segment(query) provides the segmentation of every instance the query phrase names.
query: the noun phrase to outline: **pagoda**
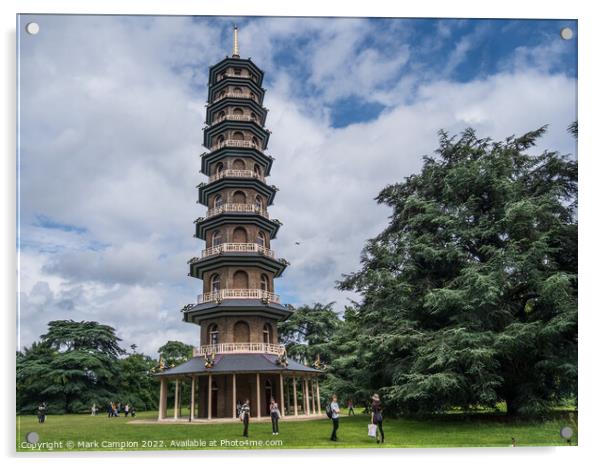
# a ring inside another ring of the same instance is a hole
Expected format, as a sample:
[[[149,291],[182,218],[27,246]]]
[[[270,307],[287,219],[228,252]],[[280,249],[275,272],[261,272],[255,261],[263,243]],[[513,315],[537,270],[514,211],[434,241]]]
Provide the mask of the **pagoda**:
[[[205,250],[189,261],[189,276],[202,280],[203,285],[196,304],[188,304],[182,310],[184,321],[199,326],[200,341],[190,360],[181,365],[158,372],[160,383],[159,421],[181,420],[182,381],[189,381],[191,411],[186,421],[237,418],[237,405],[250,399],[252,417],[269,416],[269,404],[272,397],[278,402],[282,416],[310,416],[321,414],[318,377],[322,371],[287,358],[285,347],[279,341],[277,323],[289,317],[293,311],[292,307],[283,305],[274,290],[274,279],[281,276],[288,264],[284,259],[279,259],[270,247],[282,223],[269,217],[268,208],[273,202],[278,188],[267,183],[274,159],[266,153],[270,132],[265,125],[268,110],[263,106],[265,90],[262,86],[264,72],[250,59],[240,59],[238,40],[238,28],[233,29],[234,41],[232,55],[209,68],[208,97],[203,145],[209,150],[201,155],[201,171],[209,180],[198,185],[198,203],[207,207],[206,215],[195,220],[195,237],[205,241]],[[174,416],[167,417],[168,384],[173,384]]]

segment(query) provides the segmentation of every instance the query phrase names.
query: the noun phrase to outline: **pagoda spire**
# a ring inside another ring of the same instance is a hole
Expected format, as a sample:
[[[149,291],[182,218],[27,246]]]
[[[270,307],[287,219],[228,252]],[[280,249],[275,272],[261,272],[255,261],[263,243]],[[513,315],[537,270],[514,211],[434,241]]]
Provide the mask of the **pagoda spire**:
[[[232,58],[240,58],[239,50],[238,37],[238,27],[234,24],[233,31],[233,47]]]

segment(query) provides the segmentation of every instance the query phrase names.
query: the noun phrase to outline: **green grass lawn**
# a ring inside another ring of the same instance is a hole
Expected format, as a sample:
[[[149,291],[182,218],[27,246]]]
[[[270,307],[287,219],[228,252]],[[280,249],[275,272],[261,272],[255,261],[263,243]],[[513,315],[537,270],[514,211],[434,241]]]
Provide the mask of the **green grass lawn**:
[[[280,436],[272,436],[270,422],[251,422],[249,441],[258,443],[245,444],[242,435],[242,423],[218,424],[129,424],[130,418],[108,418],[104,415],[49,415],[44,424],[39,424],[35,416],[17,416],[17,451],[37,451],[24,447],[25,434],[32,431],[38,433],[40,444],[55,442],[52,451],[91,450],[133,450],[259,448],[398,448],[423,447],[509,447],[513,436],[519,446],[560,446],[568,443],[559,436],[560,427],[569,425],[575,433],[571,445],[577,445],[577,427],[573,419],[577,417],[564,411],[555,414],[553,419],[545,421],[528,421],[506,420],[504,415],[486,414],[449,414],[426,420],[406,419],[384,419],[385,445],[379,445],[367,435],[368,416],[362,414],[341,418],[339,432],[339,443],[329,441],[331,423],[329,419],[294,422],[280,421]],[[138,413],[137,419],[156,419],[156,412]],[[118,442],[128,442],[133,442],[121,449]],[[224,440],[241,444],[223,444]],[[38,451],[50,451],[47,445]],[[270,444],[275,439],[278,443]]]

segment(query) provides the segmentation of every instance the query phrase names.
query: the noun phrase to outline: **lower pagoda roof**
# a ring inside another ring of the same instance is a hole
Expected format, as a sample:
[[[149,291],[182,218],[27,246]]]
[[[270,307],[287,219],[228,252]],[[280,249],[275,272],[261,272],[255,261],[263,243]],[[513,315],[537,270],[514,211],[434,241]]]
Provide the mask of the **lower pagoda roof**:
[[[186,362],[175,367],[166,370],[156,375],[159,376],[168,376],[202,374],[258,373],[256,372],[273,373],[297,373],[301,372],[306,373],[320,374],[322,371],[306,366],[290,359],[288,361],[288,366],[282,366],[277,363],[278,356],[273,354],[239,354],[217,354],[212,368],[205,368],[205,359],[202,357],[194,357]]]
[[[196,257],[189,260],[190,270],[189,275],[196,278],[202,279],[202,274],[217,267],[229,266],[236,267],[255,266],[274,274],[274,278],[280,277],[287,266],[288,262],[286,260],[273,258],[265,255],[252,252],[224,252],[203,258]]]
[[[223,212],[208,218],[200,218],[195,221],[195,237],[205,240],[207,231],[211,229],[225,225],[236,224],[250,225],[255,225],[263,229],[270,235],[270,239],[274,239],[282,223],[275,219],[268,219],[255,213],[235,212]]]
[[[198,202],[204,205],[208,205],[209,195],[217,193],[226,188],[251,188],[263,195],[267,198],[267,206],[272,205],[277,190],[278,190],[276,186],[269,185],[255,178],[245,178],[224,176],[223,178],[209,183],[201,183],[197,186],[199,195]]]
[[[201,154],[201,172],[209,177],[209,165],[218,161],[226,157],[237,157],[250,158],[262,166],[264,175],[268,177],[275,157],[265,154],[265,153],[254,148],[238,148],[226,146],[221,148],[207,153]]]

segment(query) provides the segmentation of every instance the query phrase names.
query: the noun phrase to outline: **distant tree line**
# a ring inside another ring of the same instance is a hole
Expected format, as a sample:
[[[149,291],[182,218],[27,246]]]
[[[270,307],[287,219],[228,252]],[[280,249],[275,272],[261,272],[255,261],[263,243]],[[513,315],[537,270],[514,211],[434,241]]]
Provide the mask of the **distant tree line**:
[[[46,402],[50,413],[73,413],[90,412],[93,403],[102,411],[111,401],[126,403],[140,411],[157,408],[159,389],[158,381],[153,375],[161,366],[169,367],[189,359],[192,354],[192,345],[171,341],[159,348],[160,361],[138,352],[136,345],[132,345],[129,352],[119,346],[120,340],[112,327],[89,321],[58,320],[49,322],[48,331],[29,347],[17,352],[16,375],[17,401],[17,413],[29,414],[34,413],[40,403]]]

